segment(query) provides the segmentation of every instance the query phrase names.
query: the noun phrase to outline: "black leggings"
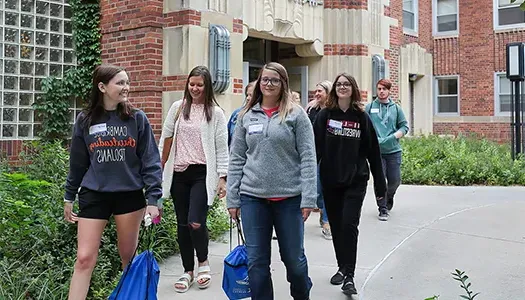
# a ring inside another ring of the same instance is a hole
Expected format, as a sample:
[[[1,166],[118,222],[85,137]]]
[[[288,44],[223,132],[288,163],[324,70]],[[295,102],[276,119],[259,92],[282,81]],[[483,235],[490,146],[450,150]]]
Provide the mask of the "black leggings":
[[[334,188],[323,186],[323,194],[327,213],[332,233],[334,248],[339,269],[345,275],[354,276],[356,264],[357,254],[358,236],[359,232],[358,228],[361,214],[361,210],[366,193],[366,183],[342,188]]]
[[[184,172],[175,172],[170,192],[174,201],[174,206],[177,219],[177,223],[178,243],[185,273],[194,271],[194,249],[200,263],[205,262],[208,258],[208,251],[209,237],[206,225],[208,209],[206,185],[206,165],[190,165]]]

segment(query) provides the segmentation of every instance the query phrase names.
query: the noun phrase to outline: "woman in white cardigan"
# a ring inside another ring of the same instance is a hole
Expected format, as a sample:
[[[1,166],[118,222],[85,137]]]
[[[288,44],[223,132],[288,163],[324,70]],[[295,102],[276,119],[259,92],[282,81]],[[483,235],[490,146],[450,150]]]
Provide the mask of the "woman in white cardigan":
[[[211,282],[211,277],[208,259],[208,248],[209,238],[206,226],[208,208],[212,205],[216,196],[223,198],[226,193],[226,178],[228,166],[228,149],[227,142],[228,136],[225,116],[222,110],[218,105],[214,96],[210,72],[205,66],[198,66],[193,69],[188,76],[183,99],[172,104],[164,123],[160,143],[163,171],[163,197],[167,199],[171,195],[173,199],[177,221],[178,242],[184,269],[184,273],[174,285],[177,292],[185,293],[195,281],[201,289],[207,288]],[[199,265],[196,278],[194,280],[194,249],[196,253]]]

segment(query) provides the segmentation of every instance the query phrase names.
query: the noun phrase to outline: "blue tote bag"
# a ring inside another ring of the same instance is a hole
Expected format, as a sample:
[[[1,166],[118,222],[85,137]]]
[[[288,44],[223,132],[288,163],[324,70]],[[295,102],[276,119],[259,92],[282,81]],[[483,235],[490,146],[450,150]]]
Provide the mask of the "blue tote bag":
[[[137,256],[134,256],[131,261],[127,266],[115,289],[109,297],[108,300],[157,300],[157,290],[160,274],[160,269],[152,251],[153,239],[152,225],[142,230],[139,245],[143,242],[143,235],[146,230],[147,249]]]
[[[237,300],[251,297],[248,275],[248,257],[244,238],[242,233],[240,221],[237,218],[238,240],[238,245],[231,251],[232,235],[232,222],[230,221],[230,252],[224,260],[224,269],[222,286],[225,293],[230,300]]]

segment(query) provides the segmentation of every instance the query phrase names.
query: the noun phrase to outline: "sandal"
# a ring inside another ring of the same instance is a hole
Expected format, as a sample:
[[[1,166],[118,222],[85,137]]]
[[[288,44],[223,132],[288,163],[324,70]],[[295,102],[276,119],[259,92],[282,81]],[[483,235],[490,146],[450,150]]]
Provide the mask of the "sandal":
[[[209,265],[204,265],[206,266],[200,266],[198,269],[198,275],[196,279],[199,288],[202,289],[206,289],[211,283],[211,273],[210,275],[211,270]]]
[[[187,273],[182,274],[180,277],[174,285],[175,291],[179,293],[184,293],[188,291],[191,286],[194,282],[194,278],[189,274]],[[181,285],[184,287],[182,288],[176,287],[178,286],[176,285]]]

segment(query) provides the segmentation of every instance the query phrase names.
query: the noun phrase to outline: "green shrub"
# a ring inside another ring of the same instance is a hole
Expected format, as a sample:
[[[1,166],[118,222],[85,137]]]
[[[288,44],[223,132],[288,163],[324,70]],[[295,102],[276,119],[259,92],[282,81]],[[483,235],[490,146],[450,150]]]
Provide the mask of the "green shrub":
[[[63,184],[67,175],[68,159],[67,151],[58,143],[46,143],[32,142],[31,152],[24,153],[25,161],[33,163],[20,168],[28,174],[14,174],[0,173],[0,299],[66,299],[76,254],[76,226],[66,223],[63,219]],[[116,225],[111,218],[103,235],[96,268],[93,273],[88,299],[104,299],[111,293],[121,275],[121,264],[117,249]],[[162,222],[153,227],[155,237],[154,252],[158,262],[175,254],[178,249],[176,239],[177,235],[175,214],[173,208],[173,201],[169,200],[164,203]],[[209,213],[208,223],[211,238],[215,239],[221,236],[228,227],[228,219],[223,201],[216,201]]]
[[[429,136],[402,139],[403,155],[402,171],[403,183],[410,184],[437,185],[456,185],[460,186],[471,185],[525,185],[525,158],[512,161],[509,145],[501,145],[487,140],[463,137],[452,138],[448,137]]]

